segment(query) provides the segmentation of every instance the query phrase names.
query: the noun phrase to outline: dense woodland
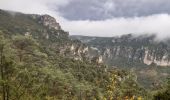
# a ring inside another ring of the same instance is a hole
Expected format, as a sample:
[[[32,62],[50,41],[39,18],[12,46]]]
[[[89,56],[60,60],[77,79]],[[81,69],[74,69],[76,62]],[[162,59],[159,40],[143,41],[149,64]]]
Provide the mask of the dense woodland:
[[[116,68],[111,68],[106,65],[96,63],[95,60],[89,61],[88,59],[78,60],[74,59],[70,57],[70,49],[65,50],[61,55],[61,48],[65,48],[70,45],[78,41],[73,41],[68,38],[68,34],[62,30],[49,29],[49,28],[38,23],[38,20],[31,17],[31,15],[26,15],[18,13],[14,16],[11,15],[7,12],[0,10],[0,96],[1,100],[153,100],[170,100],[170,81],[165,82],[165,85],[160,88],[156,90],[151,91],[144,88],[139,84],[138,84],[136,75],[130,71],[121,70]],[[45,38],[44,33],[49,34],[49,38]],[[24,34],[28,32],[32,34]]]

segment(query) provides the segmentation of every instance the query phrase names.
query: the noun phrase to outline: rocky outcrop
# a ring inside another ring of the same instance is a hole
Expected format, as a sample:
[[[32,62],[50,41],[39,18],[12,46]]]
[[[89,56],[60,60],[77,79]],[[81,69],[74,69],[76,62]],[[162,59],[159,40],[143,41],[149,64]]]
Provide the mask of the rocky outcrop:
[[[155,64],[161,66],[170,66],[170,62],[169,59],[170,61],[169,56],[167,53],[164,53],[161,57],[157,57],[153,56],[154,54],[153,55],[148,52],[150,51],[146,50],[145,51],[145,56],[143,60],[144,63],[148,65]]]
[[[61,30],[61,26],[60,25],[56,20],[55,18],[50,16],[51,15],[37,15],[34,14],[30,15],[32,18],[38,20],[38,24],[39,23],[45,26],[49,27],[49,29],[52,29],[53,28],[57,30]]]
[[[151,65],[154,64],[160,66],[170,66],[170,48],[168,40],[165,42],[159,42],[155,41],[155,37],[154,35],[150,36],[145,36],[145,35],[137,37],[133,37],[133,36],[129,34],[130,35],[126,35],[119,37],[106,38],[98,37],[80,37],[80,35],[77,39],[78,39],[81,41],[82,38],[84,40],[81,42],[88,40],[92,40],[87,43],[91,49],[88,49],[96,53],[91,54],[91,56],[95,56],[97,55],[102,57],[103,62],[113,65],[116,64],[113,62],[118,62],[124,64],[125,62],[130,63],[136,62],[138,63],[142,63],[147,65]],[[76,39],[77,38],[75,36],[74,39]]]
[[[48,26],[50,29],[53,28],[57,30],[61,30],[61,25],[60,27],[59,23],[56,22],[56,19],[48,15],[42,15],[39,20],[39,23],[43,24],[44,26]]]

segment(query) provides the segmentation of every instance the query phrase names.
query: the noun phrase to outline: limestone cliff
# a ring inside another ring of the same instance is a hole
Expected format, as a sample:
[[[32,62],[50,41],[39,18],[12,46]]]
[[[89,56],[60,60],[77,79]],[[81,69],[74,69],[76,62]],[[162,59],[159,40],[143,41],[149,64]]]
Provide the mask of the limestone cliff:
[[[95,48],[98,56],[99,55],[102,56],[103,60],[107,63],[109,63],[112,65],[116,64],[114,62],[120,61],[118,62],[124,61],[131,63],[129,62],[137,62],[142,63],[148,65],[155,64],[159,66],[170,66],[170,46],[168,40],[163,42],[157,42],[154,35],[150,36],[146,36],[144,35],[136,37],[135,37],[130,34],[128,35],[126,35],[119,37],[104,38],[100,37],[86,37],[76,36],[71,38],[75,39],[76,38],[90,46],[91,48]],[[123,63],[125,62],[121,62]]]

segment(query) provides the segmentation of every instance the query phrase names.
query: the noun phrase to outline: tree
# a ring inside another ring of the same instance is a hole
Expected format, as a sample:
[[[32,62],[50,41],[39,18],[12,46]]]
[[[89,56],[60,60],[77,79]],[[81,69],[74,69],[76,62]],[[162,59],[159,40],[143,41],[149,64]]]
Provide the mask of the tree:
[[[2,33],[1,31],[0,34],[0,65],[1,79],[2,95],[2,100],[9,100],[10,98],[10,86],[9,81],[13,72],[13,63],[11,59],[12,57],[12,52],[13,50],[11,49],[9,44],[10,44],[8,40],[4,38],[3,34]]]
[[[4,39],[2,35],[0,38],[1,42],[0,40],[0,60],[1,74],[2,88],[2,100],[6,100],[6,94],[5,90],[4,77],[4,64],[3,66],[4,60],[4,47],[5,43],[4,45]]]
[[[166,79],[168,80],[167,83],[167,87],[166,85],[165,89],[158,91],[158,93],[154,95],[154,100],[170,100],[170,78]]]
[[[19,62],[21,62],[27,58],[29,56],[25,57],[25,55],[34,55],[34,51],[37,49],[38,45],[38,43],[30,36],[22,36],[18,35],[20,36],[14,36],[13,38],[13,42],[12,40],[13,44],[15,50],[16,48],[19,60]]]

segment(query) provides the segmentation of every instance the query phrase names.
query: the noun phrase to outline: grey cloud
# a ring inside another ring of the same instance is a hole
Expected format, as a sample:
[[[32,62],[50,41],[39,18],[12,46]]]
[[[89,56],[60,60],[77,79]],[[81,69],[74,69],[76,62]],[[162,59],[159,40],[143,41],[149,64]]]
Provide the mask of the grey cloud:
[[[111,18],[116,17],[132,17],[137,16],[135,17],[147,16],[155,14],[166,13],[170,14],[170,0],[73,0],[66,6],[60,7],[58,11],[60,12],[62,16],[70,20],[102,20]],[[110,4],[110,6],[108,5],[106,4]]]

